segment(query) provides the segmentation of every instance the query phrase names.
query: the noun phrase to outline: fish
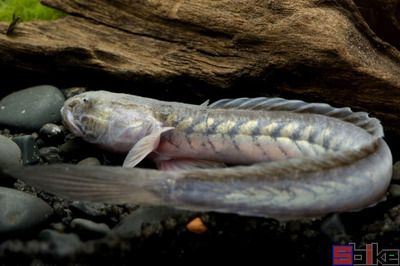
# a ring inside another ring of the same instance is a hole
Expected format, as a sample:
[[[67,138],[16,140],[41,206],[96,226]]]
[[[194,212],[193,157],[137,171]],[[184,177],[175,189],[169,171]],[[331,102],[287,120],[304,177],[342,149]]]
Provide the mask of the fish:
[[[162,101],[133,95],[103,91],[89,91],[70,98],[65,103],[61,111],[64,124],[74,135],[108,150],[127,154],[122,167],[106,166],[52,165],[5,169],[5,173],[45,190],[69,199],[115,203],[134,203],[144,205],[163,205],[186,210],[223,212],[251,216],[269,217],[283,220],[322,216],[329,213],[359,210],[375,204],[384,198],[392,176],[392,156],[389,148],[383,138],[383,129],[378,119],[371,117],[366,112],[354,112],[348,107],[336,108],[324,103],[308,103],[304,101],[262,97],[254,98],[222,99],[211,104],[207,102],[200,105]],[[142,169],[135,166],[145,158],[153,160],[158,169]]]

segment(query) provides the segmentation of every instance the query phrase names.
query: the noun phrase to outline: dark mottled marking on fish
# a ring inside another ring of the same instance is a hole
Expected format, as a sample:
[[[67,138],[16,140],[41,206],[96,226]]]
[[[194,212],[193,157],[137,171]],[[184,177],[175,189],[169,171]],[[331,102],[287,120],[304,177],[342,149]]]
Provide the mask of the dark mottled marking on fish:
[[[275,139],[281,136],[281,134],[280,134],[282,129],[284,126],[283,124],[279,124],[272,130],[271,135],[271,137],[275,138]]]

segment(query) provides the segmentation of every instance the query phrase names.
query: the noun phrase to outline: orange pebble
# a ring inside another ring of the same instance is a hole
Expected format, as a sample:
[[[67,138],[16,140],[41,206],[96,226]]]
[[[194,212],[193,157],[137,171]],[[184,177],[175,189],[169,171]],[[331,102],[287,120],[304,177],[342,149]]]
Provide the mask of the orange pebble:
[[[201,219],[198,217],[197,217],[192,220],[186,225],[186,229],[193,233],[200,234],[205,233],[207,230],[208,229]]]

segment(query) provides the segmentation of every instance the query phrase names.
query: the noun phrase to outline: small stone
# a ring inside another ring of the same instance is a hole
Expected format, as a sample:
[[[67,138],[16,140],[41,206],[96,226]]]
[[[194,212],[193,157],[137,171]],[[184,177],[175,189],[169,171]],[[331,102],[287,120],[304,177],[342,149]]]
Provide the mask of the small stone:
[[[391,196],[391,197],[396,198],[400,197],[400,185],[396,184],[391,184],[389,188],[389,192]]]
[[[392,179],[395,180],[400,180],[400,161],[397,161],[393,166],[393,170]]]
[[[42,200],[27,193],[12,189],[0,187],[0,204],[1,208],[0,215],[0,235],[3,233],[13,233],[27,230],[47,220],[47,219],[53,212],[52,208],[47,203]]]
[[[55,123],[61,120],[60,110],[63,105],[65,99],[60,90],[53,86],[45,85],[37,86],[12,93],[5,97],[0,102],[0,125],[26,130],[37,130],[47,123]]]
[[[68,234],[60,233],[56,231],[50,229],[46,229],[41,231],[38,238],[45,242],[49,243],[49,247],[52,248],[51,253],[57,257],[67,257],[72,256],[80,250],[82,243],[79,238],[76,234]]]
[[[66,98],[69,98],[82,93],[86,91],[86,88],[84,87],[69,87],[71,88],[67,88],[63,90],[62,90]]]
[[[96,223],[89,220],[78,218],[75,219],[71,221],[71,228],[75,230],[78,234],[80,236],[85,239],[95,239],[100,238],[105,236],[111,231],[107,224],[101,223]]]
[[[34,139],[31,135],[24,135],[22,136],[18,136],[12,139],[18,145],[22,152],[22,163],[25,165],[34,164],[38,162],[40,158],[39,154],[39,150]]]
[[[201,218],[197,217],[192,220],[186,225],[187,230],[193,233],[197,234],[201,234],[205,233],[208,229],[204,223]]]
[[[0,135],[0,169],[5,168],[21,165],[22,161],[21,160],[21,151],[18,145],[10,139],[4,136]]]
[[[347,235],[343,224],[338,214],[333,214],[325,219],[321,224],[321,231],[331,239],[334,243],[338,243],[342,240],[343,240],[347,239]]]
[[[78,161],[78,165],[87,165],[92,166],[101,165],[100,161],[97,158],[93,157],[89,157],[84,159],[79,162]]]
[[[46,143],[51,145],[52,144],[58,143],[62,142],[64,138],[64,134],[63,127],[51,123],[47,123],[40,129],[39,134],[42,140]]]
[[[106,217],[107,215],[107,208],[105,204],[104,203],[94,202],[77,201],[73,201],[70,205],[71,210],[77,210],[83,214],[87,215],[86,216],[94,218],[95,217]]]
[[[39,149],[39,153],[41,158],[46,162],[51,163],[58,163],[62,162],[62,159],[59,154],[60,150],[56,147],[44,147]]]

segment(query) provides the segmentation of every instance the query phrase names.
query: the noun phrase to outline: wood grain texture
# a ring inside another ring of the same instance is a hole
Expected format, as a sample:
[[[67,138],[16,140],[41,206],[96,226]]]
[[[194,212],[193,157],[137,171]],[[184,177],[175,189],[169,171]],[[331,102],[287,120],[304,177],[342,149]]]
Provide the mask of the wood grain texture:
[[[309,100],[328,102],[338,106],[349,106],[370,112],[383,120],[385,128],[396,136],[400,136],[400,54],[391,40],[384,40],[385,34],[376,34],[357,5],[361,0],[354,2],[350,0],[337,1],[299,0],[218,0],[118,0],[114,1],[98,0],[42,0],[45,4],[67,12],[70,16],[54,22],[33,22],[18,24],[11,36],[0,34],[0,65],[46,73],[57,71],[89,71],[98,75],[108,75],[124,81],[152,80],[171,85],[171,89],[178,84],[196,81],[216,89],[219,97],[236,96],[231,88],[241,88],[241,96],[274,94]],[[0,31],[5,33],[8,25],[1,23]]]

